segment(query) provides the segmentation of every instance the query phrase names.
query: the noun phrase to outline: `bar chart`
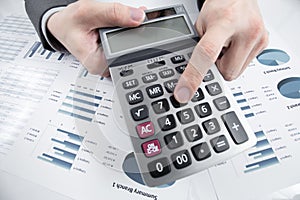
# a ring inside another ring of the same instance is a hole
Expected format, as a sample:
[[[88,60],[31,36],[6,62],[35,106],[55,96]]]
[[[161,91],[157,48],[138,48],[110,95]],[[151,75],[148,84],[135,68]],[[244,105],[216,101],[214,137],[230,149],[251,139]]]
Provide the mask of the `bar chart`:
[[[42,153],[38,158],[39,159],[57,166],[64,169],[69,170],[71,169],[74,162],[77,154],[80,149],[84,137],[75,133],[58,128],[56,130],[55,136],[51,138],[51,145],[50,150],[49,148],[47,152]]]
[[[48,51],[49,50],[44,49],[41,43],[42,42],[37,41],[32,44],[32,45],[29,49],[24,56],[24,59],[32,59],[36,61],[40,61],[55,62],[61,62],[64,58],[66,54],[64,53]]]
[[[255,134],[257,138],[257,144],[251,149],[247,155],[249,161],[250,162],[246,164],[245,168],[244,173],[248,173],[268,167],[277,164],[279,164],[279,161],[270,143],[266,137],[264,132],[262,131],[256,131]]]
[[[244,114],[246,118],[250,118],[255,116],[254,114],[251,110],[251,108],[243,92],[241,91],[235,91],[233,94],[234,97],[240,108]]]
[[[58,111],[61,114],[66,115],[73,118],[83,120],[91,123],[95,115],[96,111],[99,106],[102,99],[102,96],[96,94],[96,91],[92,92],[90,90],[84,89],[80,91],[81,90],[70,89],[68,94],[65,99],[60,108]]]

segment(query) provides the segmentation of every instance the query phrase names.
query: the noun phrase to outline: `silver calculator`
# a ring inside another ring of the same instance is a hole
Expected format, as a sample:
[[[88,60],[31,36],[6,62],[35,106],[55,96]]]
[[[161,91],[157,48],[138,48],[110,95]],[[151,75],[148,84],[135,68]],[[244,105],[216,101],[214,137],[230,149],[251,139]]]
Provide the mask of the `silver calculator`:
[[[256,138],[246,121],[232,95],[226,86],[225,82],[215,65],[210,69],[190,102],[181,105],[174,97],[173,92],[180,76],[184,72],[194,47],[198,43],[199,38],[183,5],[176,5],[146,11],[146,18],[141,26],[133,28],[109,28],[100,30],[100,37],[111,75],[128,129],[138,166],[145,184],[151,187],[169,183],[208,168],[228,159],[256,144]]]

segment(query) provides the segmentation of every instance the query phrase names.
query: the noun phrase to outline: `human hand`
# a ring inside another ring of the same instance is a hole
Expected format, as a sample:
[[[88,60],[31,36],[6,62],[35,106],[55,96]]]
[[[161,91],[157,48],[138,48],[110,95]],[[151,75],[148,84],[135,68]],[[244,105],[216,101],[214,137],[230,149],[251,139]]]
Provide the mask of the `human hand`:
[[[117,3],[104,3],[93,0],[81,0],[74,3],[70,4],[64,9],[52,15],[47,22],[47,28],[56,39],[61,42],[64,47],[80,61],[87,69],[90,73],[104,76],[108,76],[109,74],[102,47],[99,45],[100,43],[98,28],[119,26],[122,27],[131,27],[138,26],[145,18],[144,8],[136,8],[130,7]]]
[[[210,67],[215,63],[225,80],[232,80],[238,77],[245,69],[251,61],[259,52],[265,48],[268,43],[268,35],[263,23],[256,0],[222,0],[206,0],[196,22],[196,29],[201,38],[194,50],[191,58],[174,91],[175,98],[181,103],[185,103],[191,99],[198,88]],[[222,56],[218,58],[221,52]]]

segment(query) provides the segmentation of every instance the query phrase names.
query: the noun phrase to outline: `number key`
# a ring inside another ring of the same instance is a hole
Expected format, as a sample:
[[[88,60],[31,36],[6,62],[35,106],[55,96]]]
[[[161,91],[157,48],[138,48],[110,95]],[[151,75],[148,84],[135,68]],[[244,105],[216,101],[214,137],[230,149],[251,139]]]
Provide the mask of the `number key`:
[[[196,124],[196,125],[191,126],[186,128],[183,130],[186,137],[189,142],[193,142],[198,140],[202,138],[203,136],[203,135],[199,126],[199,125]]]
[[[176,113],[178,119],[182,124],[186,124],[191,122],[194,121],[194,115],[191,109],[190,108],[186,108],[188,109],[185,109]]]
[[[156,114],[159,114],[169,111],[170,107],[169,108],[169,104],[167,100],[167,99],[161,99],[157,101],[151,103],[153,109]]]
[[[154,178],[158,178],[163,176],[171,172],[171,170],[168,159],[164,157],[153,161],[148,164],[148,169],[150,173],[150,175]]]
[[[183,151],[178,152],[172,155],[171,154],[171,159],[175,167],[175,168],[180,169],[184,168],[192,164],[190,156],[187,150],[183,150]]]
[[[171,113],[170,115],[165,116],[158,119],[158,123],[160,127],[161,130],[166,131],[170,130],[176,127],[176,122],[174,117]]]
[[[216,133],[220,131],[220,126],[216,118],[213,118],[204,122],[203,123],[203,127],[204,129],[209,135],[212,134]]]
[[[210,106],[207,102],[205,103],[204,103],[197,105],[194,107],[196,112],[200,118],[203,118],[208,116],[212,114],[212,111]]]
[[[203,89],[199,88],[198,89],[195,93],[192,99],[191,100],[192,102],[196,102],[204,99],[204,95],[202,90]]]
[[[172,133],[165,136],[164,138],[165,142],[169,149],[174,149],[179,147],[183,145],[183,139],[179,131]]]

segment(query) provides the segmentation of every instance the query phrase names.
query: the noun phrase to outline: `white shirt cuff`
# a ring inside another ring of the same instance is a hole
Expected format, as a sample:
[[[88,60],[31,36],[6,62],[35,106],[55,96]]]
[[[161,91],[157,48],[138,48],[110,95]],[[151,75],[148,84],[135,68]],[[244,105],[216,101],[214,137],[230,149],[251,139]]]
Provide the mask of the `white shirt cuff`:
[[[64,9],[65,7],[66,6],[62,6],[60,7],[56,7],[49,10],[45,13],[44,14],[42,18],[41,25],[42,32],[45,38],[48,43],[54,50],[59,51],[66,51],[66,50],[61,44],[57,44],[57,43],[52,41],[47,33],[48,32],[47,29],[47,22],[50,17],[50,16],[59,11]]]

